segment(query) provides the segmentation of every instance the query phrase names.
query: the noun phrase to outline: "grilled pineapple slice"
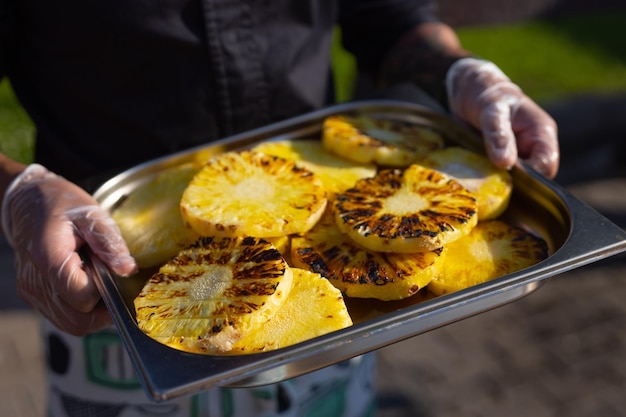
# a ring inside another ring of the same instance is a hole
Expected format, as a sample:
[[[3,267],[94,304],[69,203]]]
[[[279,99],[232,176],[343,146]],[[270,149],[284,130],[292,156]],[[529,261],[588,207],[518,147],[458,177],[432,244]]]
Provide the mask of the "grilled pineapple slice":
[[[435,250],[469,233],[477,222],[475,197],[457,181],[442,173],[414,164],[405,170],[393,169],[380,171],[375,178],[359,180],[354,187],[339,195],[333,204],[338,228],[362,246],[375,251],[406,253]]]
[[[165,171],[139,187],[127,196],[111,214],[113,218],[118,224],[120,231],[139,267],[144,268],[152,267],[163,264],[182,249],[197,240],[198,234],[184,224],[179,207],[180,199],[185,189],[199,168],[199,164],[189,163]]]
[[[289,254],[291,237],[290,235],[286,235],[286,236],[267,238],[264,239],[271,243],[272,243],[280,253],[284,256]]]
[[[494,219],[501,215],[508,206],[512,192],[513,186],[512,178],[508,171],[497,167],[485,156],[460,147],[448,147],[448,148],[432,152],[425,158],[420,160],[418,164],[441,171],[455,178],[466,188],[475,194],[477,201],[477,208],[478,220]]]
[[[359,164],[340,157],[324,149],[320,141],[315,139],[287,140],[269,142],[264,142],[252,148],[253,151],[261,152],[294,161],[318,175],[321,179],[327,192],[330,200],[337,194],[353,186],[358,179],[370,177],[376,175],[377,167],[373,164]]]
[[[292,265],[319,273],[325,277],[348,297],[369,298],[387,301],[407,298],[426,286],[437,274],[443,260],[438,251],[427,251],[408,254],[377,252],[366,249],[360,246],[338,229],[330,208],[312,230],[302,236],[294,236],[292,240],[291,253]]]
[[[292,161],[262,153],[245,151],[247,152],[228,152],[211,159],[194,177],[182,195],[180,206],[184,221],[201,236],[252,236],[266,238],[306,232],[319,220],[327,204],[326,194],[321,179],[309,170],[299,166]]]
[[[327,280],[316,273],[297,268],[292,268],[293,276],[293,283],[289,296],[276,313],[260,330],[246,333],[241,339],[234,344],[231,353],[252,353],[276,349],[292,345],[325,334],[351,326],[352,321],[345,304],[342,294]]]
[[[264,240],[251,237],[218,238],[203,237],[162,266],[148,281],[134,301],[138,325],[146,334],[158,341],[174,348],[195,353],[211,353],[228,352],[243,335],[261,328],[274,316],[289,294],[292,284],[292,271],[284,259],[272,244]]]
[[[544,240],[520,228],[512,226],[500,220],[488,220],[479,223],[468,235],[446,246],[445,251],[446,261],[441,268],[441,273],[431,281],[427,289],[437,295],[441,295],[479,284],[533,265],[544,259],[548,256],[548,247]]]
[[[337,115],[326,118],[323,124],[322,135],[322,143],[327,150],[349,160],[361,163],[375,163],[382,166],[395,167],[406,167],[417,159],[434,150],[444,148],[444,138],[434,130],[412,123],[398,120],[375,118],[364,115],[357,116]]]

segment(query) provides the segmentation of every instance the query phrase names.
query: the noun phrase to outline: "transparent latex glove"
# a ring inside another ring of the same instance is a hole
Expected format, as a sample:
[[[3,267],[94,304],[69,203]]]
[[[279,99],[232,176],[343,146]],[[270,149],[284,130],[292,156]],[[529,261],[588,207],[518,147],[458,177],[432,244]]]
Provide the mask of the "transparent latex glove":
[[[111,325],[111,320],[93,280],[82,267],[82,261],[77,251],[85,244],[114,272],[124,277],[135,272],[137,267],[115,223],[90,195],[76,185],[36,164],[32,164],[14,179],[5,195],[2,206],[2,225],[6,238],[15,251],[17,274],[17,290],[20,297],[41,313],[60,329],[74,335],[84,335]]]
[[[452,114],[482,132],[487,154],[496,165],[509,169],[514,165],[518,158],[549,178],[553,178],[557,174],[559,163],[559,152],[556,122],[532,100],[494,64],[488,61],[472,58],[464,58],[455,62],[448,71],[446,81],[449,104]]]

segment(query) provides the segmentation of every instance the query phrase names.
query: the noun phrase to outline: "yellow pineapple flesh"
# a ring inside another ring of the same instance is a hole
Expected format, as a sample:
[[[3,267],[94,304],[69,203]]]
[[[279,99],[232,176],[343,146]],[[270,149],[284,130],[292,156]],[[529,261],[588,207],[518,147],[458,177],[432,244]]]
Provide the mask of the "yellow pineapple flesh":
[[[213,155],[201,168],[196,163],[183,173],[173,172],[133,193],[113,212],[131,248],[134,240],[150,260],[141,262],[139,267],[161,265],[134,300],[138,325],[148,336],[171,347],[193,353],[210,354],[249,354],[281,348],[350,326],[356,318],[362,320],[435,296],[455,291],[531,265],[548,256],[544,240],[494,219],[506,209],[513,185],[508,171],[498,170],[484,157],[459,148],[443,149],[443,137],[433,130],[404,121],[345,116],[328,117],[323,126],[322,139],[283,140],[260,143],[250,150]],[[166,226],[157,233],[155,225]],[[379,166],[399,168],[377,170]],[[199,240],[180,251],[180,247]]]
[[[299,166],[293,161],[257,152],[229,152],[211,159],[194,177],[182,195],[180,206],[184,221],[201,236],[233,236],[278,237],[307,231],[319,220],[327,204],[326,193],[320,178],[309,170]]]
[[[548,249],[546,241],[522,229],[511,225],[501,220],[487,220],[478,223],[469,235],[447,245],[444,249],[446,260],[441,269],[441,273],[431,281],[427,288],[437,296],[456,291],[486,282],[490,280],[531,266],[548,257]]]
[[[509,172],[494,165],[487,157],[460,147],[450,147],[432,152],[417,163],[421,165],[441,171],[453,177],[476,196],[478,220],[494,219],[501,215],[508,206],[512,192],[513,186],[512,178]]]
[[[351,326],[352,322],[342,295],[328,280],[316,273],[297,268],[292,268],[293,276],[293,283],[289,296],[276,313],[262,328],[256,331],[247,333],[234,344],[230,353],[237,354],[253,353],[277,349],[291,345]]]
[[[343,115],[335,115],[325,119],[322,129],[322,143],[327,150],[347,159],[361,163],[374,163],[381,166],[396,167],[406,167],[419,158],[434,150],[443,148],[444,140],[441,134],[430,128],[406,121],[371,117],[366,115],[353,116]]]
[[[253,151],[260,152],[294,161],[318,175],[321,179],[327,192],[328,198],[332,199],[335,195],[353,186],[358,179],[370,177],[376,175],[377,167],[373,164],[360,164],[338,156],[325,149],[320,141],[316,139],[302,139],[300,140],[286,140],[266,142],[261,143],[252,148]]]
[[[407,254],[379,252],[369,250],[359,245],[338,229],[331,211],[327,212],[313,229],[304,235],[292,237],[291,258],[292,265],[321,274],[348,297],[369,298],[387,301],[403,299],[413,295],[426,286],[438,273],[439,267],[443,261],[438,251],[427,251]]]
[[[359,180],[354,187],[339,195],[334,203],[335,218],[339,229],[359,244],[374,251],[406,253],[435,250],[469,233],[477,222],[475,196],[457,181],[442,173],[414,164],[404,170],[394,169],[380,171],[374,178]]]
[[[159,269],[147,282],[134,301],[136,316],[139,328],[152,338],[173,348],[196,353],[221,353],[230,351],[235,343],[245,335],[261,328],[275,315],[290,293],[293,274],[285,260],[272,244],[262,239],[250,237],[216,238],[204,237],[191,246],[183,250]]]
[[[141,269],[160,265],[176,254],[182,249],[197,240],[198,234],[184,224],[179,207],[180,199],[185,189],[199,168],[199,164],[189,163],[175,167],[163,172],[134,190],[113,210],[111,215],[118,225],[121,233],[129,248],[131,254]]]
[[[290,251],[290,247],[291,235],[285,235],[285,236],[266,238],[264,239],[266,240],[274,245],[279,252],[285,257],[285,256],[289,255]]]

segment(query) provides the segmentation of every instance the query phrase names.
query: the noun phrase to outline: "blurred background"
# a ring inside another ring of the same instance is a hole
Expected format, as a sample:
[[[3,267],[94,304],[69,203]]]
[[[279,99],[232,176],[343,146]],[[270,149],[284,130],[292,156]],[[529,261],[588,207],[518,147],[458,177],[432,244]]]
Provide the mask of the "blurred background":
[[[551,278],[539,291],[515,302],[380,350],[380,373],[381,417],[528,416],[609,417],[625,415],[626,400],[626,258],[621,255]],[[626,3],[618,0],[472,0],[440,0],[441,19],[455,27],[465,48],[496,63],[559,122],[563,164],[556,181],[622,227],[626,226],[626,182],[624,178],[626,137]],[[0,240],[0,267],[5,273],[0,282],[0,415],[38,417],[44,415],[44,354],[40,349],[37,317],[15,296],[13,258],[5,242]],[[0,150],[24,162],[32,161],[33,127],[16,101],[6,80],[0,83]],[[338,49],[334,54],[337,78],[342,81],[337,98],[345,101],[350,95],[351,59]]]

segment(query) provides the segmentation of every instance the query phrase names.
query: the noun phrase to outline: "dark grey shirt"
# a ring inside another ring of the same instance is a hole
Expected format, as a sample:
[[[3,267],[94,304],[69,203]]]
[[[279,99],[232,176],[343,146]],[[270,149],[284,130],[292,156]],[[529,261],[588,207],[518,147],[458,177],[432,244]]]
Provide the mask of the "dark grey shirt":
[[[391,43],[401,34],[419,22],[435,20],[433,2],[398,0],[277,0],[271,1],[215,0],[0,0],[0,75],[8,76],[20,100],[37,126],[36,159],[50,169],[78,182],[87,177],[121,170],[140,162],[319,108],[332,101],[329,53],[333,28],[340,24],[347,49],[355,54],[362,70],[372,70]]]

